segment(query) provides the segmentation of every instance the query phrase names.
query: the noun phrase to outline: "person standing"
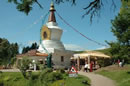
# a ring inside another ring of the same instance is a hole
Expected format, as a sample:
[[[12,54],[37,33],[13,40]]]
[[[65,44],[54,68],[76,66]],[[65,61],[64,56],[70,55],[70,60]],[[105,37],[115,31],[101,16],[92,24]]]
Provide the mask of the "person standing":
[[[93,70],[93,63],[94,65],[93,61],[91,61],[90,66],[90,72],[94,71]]]
[[[118,67],[120,67],[119,62],[120,64],[120,59],[119,58],[117,64],[118,62]]]
[[[120,62],[119,65],[119,67],[122,67],[122,62]]]
[[[88,69],[88,63],[86,63],[84,69],[86,73]]]

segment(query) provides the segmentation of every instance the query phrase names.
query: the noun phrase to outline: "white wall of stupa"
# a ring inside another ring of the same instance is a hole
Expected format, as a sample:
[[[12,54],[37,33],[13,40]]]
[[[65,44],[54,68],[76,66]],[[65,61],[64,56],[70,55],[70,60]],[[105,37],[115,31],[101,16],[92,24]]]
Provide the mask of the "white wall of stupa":
[[[54,49],[62,50],[65,50],[63,43],[60,41],[62,34],[63,30],[59,27],[58,28],[58,24],[55,22],[49,22],[45,25],[48,29],[49,27],[50,32],[49,36],[50,34],[50,36],[49,40],[42,40],[40,46],[38,50],[39,51],[42,53],[47,53],[45,49],[42,47],[45,47],[49,53],[51,53],[54,47]],[[44,30],[44,27],[43,28]]]
[[[39,46],[38,51],[41,53],[51,53],[52,55],[52,63],[54,64],[53,67],[56,68],[69,68],[70,66],[70,58],[73,54],[73,52],[66,50],[65,49],[63,43],[59,40],[61,40],[61,38],[63,31],[58,25],[56,21],[55,15],[54,13],[55,11],[54,6],[55,5],[51,4],[50,13],[50,15],[47,23],[44,25],[43,26],[41,30],[41,42]]]

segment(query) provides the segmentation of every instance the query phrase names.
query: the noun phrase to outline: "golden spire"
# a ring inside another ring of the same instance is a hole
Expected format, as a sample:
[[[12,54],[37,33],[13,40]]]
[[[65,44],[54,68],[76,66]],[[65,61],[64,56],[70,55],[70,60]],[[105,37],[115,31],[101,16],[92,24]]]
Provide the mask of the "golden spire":
[[[50,11],[55,11],[54,4],[55,3],[51,2],[50,9]]]
[[[50,10],[50,14],[49,17],[48,22],[56,22],[55,16],[54,11],[55,13],[55,10],[53,2],[51,2]]]

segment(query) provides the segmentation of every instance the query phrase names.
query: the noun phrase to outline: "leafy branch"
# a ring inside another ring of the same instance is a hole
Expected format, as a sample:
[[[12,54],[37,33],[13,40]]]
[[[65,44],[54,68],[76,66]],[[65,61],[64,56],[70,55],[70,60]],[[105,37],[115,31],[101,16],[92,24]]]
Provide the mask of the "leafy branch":
[[[94,17],[95,16],[100,16],[101,11],[100,13],[100,11],[103,6],[105,5],[102,3],[106,1],[107,3],[107,0],[103,1],[105,0],[92,0],[87,6],[83,8],[86,12],[85,13],[82,17],[84,18],[85,16],[90,14],[90,20],[91,24]],[[43,9],[43,7],[39,2],[38,0],[8,0],[8,2],[16,4],[16,6],[18,10],[19,11],[23,12],[28,15],[29,13],[32,9],[33,8],[32,5],[36,3],[36,5],[37,3],[39,7]],[[64,3],[65,2],[69,2],[73,5],[76,5],[76,0],[51,0],[57,4]],[[110,0],[112,1],[111,7],[116,8],[116,4],[115,4],[114,0]],[[87,1],[89,0],[85,0]]]

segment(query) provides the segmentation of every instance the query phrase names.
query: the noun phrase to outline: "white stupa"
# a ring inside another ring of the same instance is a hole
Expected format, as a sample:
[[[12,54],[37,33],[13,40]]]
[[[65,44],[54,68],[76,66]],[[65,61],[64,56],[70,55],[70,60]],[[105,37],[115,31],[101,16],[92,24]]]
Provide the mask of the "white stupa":
[[[59,28],[57,23],[56,20],[54,12],[55,12],[55,11],[53,3],[51,3],[50,12],[49,18],[47,23],[44,25],[43,26],[41,30],[41,39],[42,39],[40,44],[38,50],[40,53],[52,53],[52,61],[54,65],[52,66],[55,68],[68,68],[70,65],[70,57],[74,54],[71,51],[65,50],[63,43],[59,40],[61,40],[62,33],[63,31],[60,27]]]

